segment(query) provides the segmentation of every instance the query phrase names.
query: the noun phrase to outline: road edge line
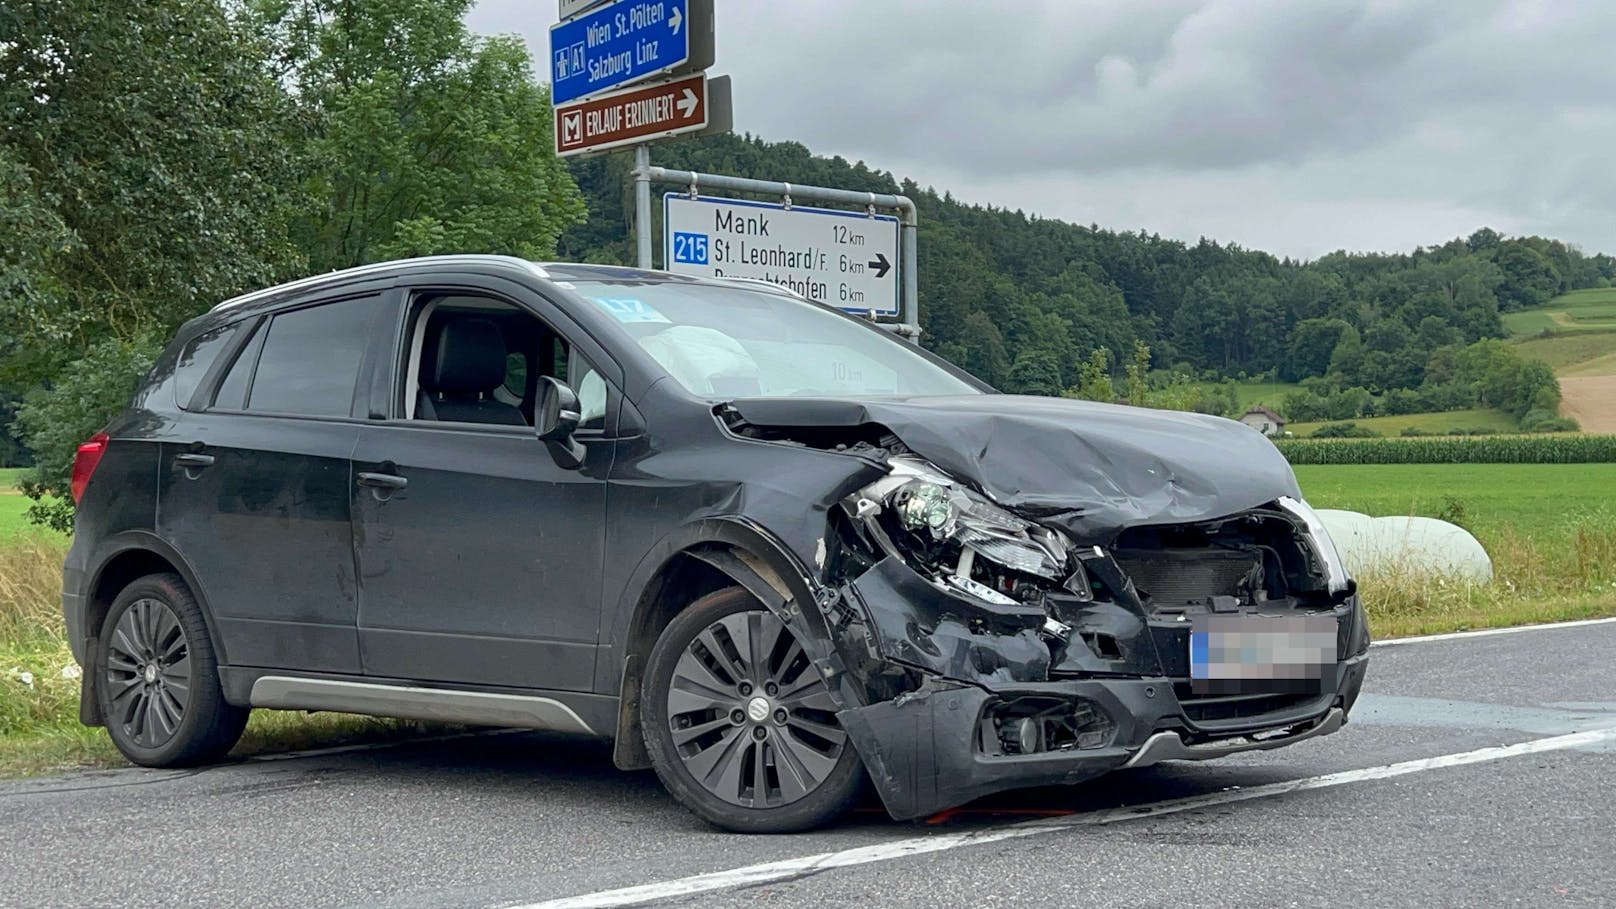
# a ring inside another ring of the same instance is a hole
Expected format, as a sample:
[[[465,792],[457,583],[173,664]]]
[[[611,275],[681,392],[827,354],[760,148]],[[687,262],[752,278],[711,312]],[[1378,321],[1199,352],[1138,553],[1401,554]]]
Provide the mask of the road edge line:
[[[1533,631],[1571,628],[1616,623],[1616,617],[1564,621],[1471,630],[1394,638],[1372,641],[1371,647],[1378,647],[1459,639],[1475,637],[1484,637]]]
[[[602,909],[636,905],[702,893],[799,878],[830,869],[848,867],[1038,835],[1183,812],[1220,805],[1359,782],[1386,779],[1429,770],[1489,762],[1508,758],[1616,741],[1616,727],[1529,740],[1522,742],[1327,774],[1295,780],[1227,790],[1146,805],[1122,807],[1056,819],[1039,819],[993,829],[913,838],[749,866],[666,881],[595,892],[535,903],[507,904],[502,909]]]

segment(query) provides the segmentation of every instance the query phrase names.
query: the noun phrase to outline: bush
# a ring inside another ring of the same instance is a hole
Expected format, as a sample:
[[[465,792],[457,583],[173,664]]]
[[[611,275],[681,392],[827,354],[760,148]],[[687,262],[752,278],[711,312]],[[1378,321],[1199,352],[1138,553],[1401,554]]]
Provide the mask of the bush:
[[[72,503],[69,493],[71,467],[78,444],[107,425],[127,404],[140,377],[148,370],[160,347],[147,343],[126,343],[108,340],[92,346],[83,357],[64,368],[51,386],[31,392],[18,412],[16,427],[34,454],[35,468],[20,484],[24,493],[36,501],[28,510],[29,520],[64,532],[72,529]]]
[[[1430,431],[1421,428],[1417,426],[1409,426],[1401,429],[1400,436],[1405,437],[1419,437],[1433,435]]]
[[[1580,427],[1576,420],[1560,416],[1550,409],[1536,409],[1528,412],[1521,418],[1520,429],[1524,432],[1536,433],[1577,431]]]
[[[1487,438],[1449,436],[1445,437],[1360,439],[1278,439],[1274,444],[1292,464],[1525,463],[1616,463],[1616,435],[1513,435]]]
[[[1382,435],[1371,428],[1359,426],[1354,422],[1338,422],[1324,425],[1315,430],[1310,434],[1310,438],[1372,438],[1378,437]]]
[[[1399,415],[1421,413],[1428,411],[1424,397],[1419,391],[1413,389],[1397,388],[1388,391],[1381,396],[1379,403],[1379,411],[1388,415]]]

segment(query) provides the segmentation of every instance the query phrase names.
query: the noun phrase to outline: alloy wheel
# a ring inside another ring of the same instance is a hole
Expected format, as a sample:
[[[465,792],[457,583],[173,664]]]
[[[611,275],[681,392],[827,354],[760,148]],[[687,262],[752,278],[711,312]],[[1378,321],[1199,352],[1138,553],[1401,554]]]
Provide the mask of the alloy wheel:
[[[667,713],[676,752],[693,778],[711,794],[731,804],[752,808],[771,808],[795,802],[815,791],[836,767],[848,739],[835,720],[835,707],[823,678],[789,630],[768,610],[752,610],[728,615],[704,629],[681,653],[668,688]]]
[[[191,701],[190,648],[183,626],[169,605],[155,598],[142,598],[132,602],[117,621],[107,646],[105,678],[110,723],[117,723],[131,741],[148,748],[160,748],[174,737]]]

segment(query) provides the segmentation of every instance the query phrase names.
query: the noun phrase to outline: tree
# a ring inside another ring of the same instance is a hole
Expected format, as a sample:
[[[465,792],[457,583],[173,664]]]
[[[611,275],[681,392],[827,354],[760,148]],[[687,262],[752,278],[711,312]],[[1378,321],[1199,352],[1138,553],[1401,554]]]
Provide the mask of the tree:
[[[1009,363],[1006,347],[998,327],[981,310],[968,313],[963,321],[963,335],[966,340],[963,344],[957,362],[968,371],[992,385],[1005,379]]]
[[[1556,294],[1560,285],[1559,274],[1548,257],[1528,244],[1518,241],[1507,241],[1499,250],[1496,261],[1505,276],[1500,290],[1508,310],[1538,306]]]
[[[306,182],[312,206],[294,222],[293,234],[316,272],[397,257],[450,252],[504,253],[541,259],[553,257],[560,232],[583,218],[583,203],[571,175],[553,153],[549,89],[536,81],[524,46],[513,36],[487,39],[471,36],[462,19],[472,0],[260,0],[256,7],[261,31],[278,47],[285,80],[296,88],[307,147]]]
[[[1345,384],[1356,384],[1363,374],[1365,355],[1365,347],[1357,329],[1349,325],[1343,329],[1331,355],[1328,370],[1328,374]]]
[[[67,466],[77,443],[124,404],[129,390],[121,377],[145,367],[155,339],[164,338],[179,324],[224,297],[283,278],[301,267],[283,228],[294,203],[294,154],[285,140],[291,102],[264,64],[263,46],[214,0],[14,0],[0,14],[0,296],[8,324],[28,324],[28,331],[2,337],[8,388],[28,395],[18,421],[39,464],[23,489],[40,501],[35,516],[66,521]],[[109,381],[85,380],[91,372]]]
[[[1288,381],[1296,381],[1309,376],[1323,375],[1328,371],[1332,355],[1344,332],[1351,327],[1348,323],[1340,319],[1312,318],[1298,323],[1291,335],[1287,359],[1280,365],[1280,376]]]
[[[1006,391],[1017,394],[1054,396],[1061,394],[1063,388],[1059,365],[1054,355],[1044,350],[1030,350],[1019,353],[1012,364],[1006,383]]]
[[[1071,394],[1082,399],[1112,403],[1116,397],[1111,371],[1111,354],[1107,348],[1100,348],[1093,351],[1088,359],[1080,367],[1078,384]]]
[[[40,380],[102,338],[165,334],[180,322],[222,298],[288,274],[299,262],[282,229],[291,206],[292,157],[283,132],[291,112],[287,97],[262,64],[262,47],[212,0],[139,0],[110,4],[95,0],[17,0],[0,19],[0,130],[5,139],[0,171],[9,197],[32,196],[31,236],[53,238],[46,251],[21,257],[9,249],[5,265],[32,271],[33,314],[51,350],[21,378]]]

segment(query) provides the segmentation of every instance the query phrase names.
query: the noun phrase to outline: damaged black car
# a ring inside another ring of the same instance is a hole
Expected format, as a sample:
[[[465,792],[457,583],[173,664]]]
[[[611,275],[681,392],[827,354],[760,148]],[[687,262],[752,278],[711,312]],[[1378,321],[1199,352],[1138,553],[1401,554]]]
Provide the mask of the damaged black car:
[[[945,361],[866,322],[763,283],[484,256],[411,259],[334,273],[229,300],[183,326],[116,421],[81,446],[72,472],[78,524],[64,570],[64,611],[84,682],[80,712],[136,764],[179,767],[220,759],[236,743],[252,707],[321,710],[551,730],[610,739],[619,768],[653,768],[679,801],[713,825],[744,832],[800,831],[835,819],[871,784],[894,819],[918,818],[1005,789],[1079,782],[1119,769],[1279,747],[1339,730],[1363,685],[1369,634],[1351,577],[1280,453],[1256,431],[1219,417],[999,393]]]

